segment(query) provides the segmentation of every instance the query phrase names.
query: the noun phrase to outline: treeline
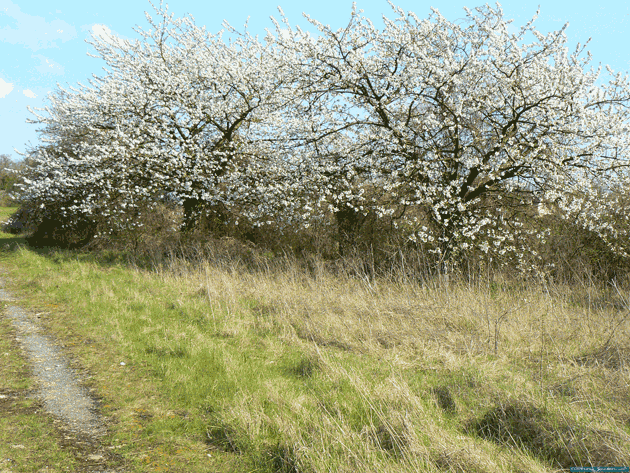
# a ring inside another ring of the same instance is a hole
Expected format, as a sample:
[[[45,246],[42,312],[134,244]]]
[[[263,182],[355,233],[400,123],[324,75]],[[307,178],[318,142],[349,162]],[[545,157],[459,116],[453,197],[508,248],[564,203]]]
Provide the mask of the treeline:
[[[5,207],[18,205],[17,194],[19,194],[20,190],[17,185],[23,182],[22,174],[29,164],[27,160],[15,161],[11,159],[10,155],[6,154],[0,154],[0,205]]]
[[[320,34],[314,37],[282,18],[263,40],[225,25],[236,38],[229,42],[195,25],[192,18],[173,18],[166,9],[156,8],[157,22],[147,15],[150,30],[138,29],[141,41],[94,37],[92,44],[109,67],[105,75],[75,88],[57,90],[32,122],[41,125],[42,144],[28,151],[29,163],[22,173],[21,208],[11,225],[31,231],[31,242],[73,247],[125,245],[137,250],[229,237],[276,251],[315,252],[332,259],[358,253],[369,256],[371,267],[390,267],[411,259],[426,272],[493,266],[524,275],[559,274],[559,266],[574,272],[578,261],[607,279],[625,270],[628,252],[629,85],[627,76],[612,73],[607,83],[598,86],[600,71],[589,68],[580,46],[570,53],[564,31],[542,35],[531,22],[512,34],[500,8],[483,7],[467,12],[467,21],[451,23],[436,11],[425,21],[394,6],[397,17],[379,30],[355,8],[347,27],[337,31],[308,18]]]

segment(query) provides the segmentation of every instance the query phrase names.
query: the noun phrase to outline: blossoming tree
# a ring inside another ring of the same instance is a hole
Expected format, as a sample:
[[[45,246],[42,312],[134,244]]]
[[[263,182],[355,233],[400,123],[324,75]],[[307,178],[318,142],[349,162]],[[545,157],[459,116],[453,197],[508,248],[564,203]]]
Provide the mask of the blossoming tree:
[[[512,34],[499,6],[468,10],[465,22],[451,23],[436,11],[424,21],[391,5],[399,18],[385,21],[384,30],[379,30],[354,7],[348,27],[336,31],[309,18],[321,35],[315,40],[305,40],[304,31],[276,23],[275,41],[299,60],[294,66],[301,69],[301,93],[320,117],[316,131],[309,119],[310,144],[335,142],[333,149],[321,145],[313,174],[319,178],[322,169],[338,169],[338,156],[346,157],[346,167],[341,174],[361,176],[362,185],[380,188],[387,199],[370,203],[380,215],[392,215],[413,224],[411,237],[434,243],[435,250],[442,253],[475,246],[484,251],[523,253],[516,240],[532,199],[553,202],[565,216],[578,216],[582,223],[605,235],[613,228],[601,222],[610,196],[595,192],[594,178],[605,176],[623,183],[628,174],[628,112],[630,89],[627,77],[610,72],[612,79],[600,86],[601,69],[587,69],[591,56],[582,57],[584,46],[568,52],[564,30],[543,35],[535,29],[533,20]],[[368,207],[356,197],[362,192],[355,188],[352,199],[342,192],[332,198],[334,207],[350,206],[357,216]]]
[[[626,76],[608,70],[609,79],[589,66],[591,58],[580,45],[570,52],[564,30],[542,35],[531,21],[513,33],[499,6],[466,10],[466,20],[452,23],[435,11],[423,20],[392,5],[397,17],[379,30],[354,7],[347,27],[336,31],[306,16],[320,34],[313,37],[283,18],[261,43],[246,31],[228,43],[196,26],[192,18],[174,19],[161,7],[156,10],[162,21],[156,22],[147,14],[152,30],[140,31],[142,42],[95,37],[92,44],[111,70],[87,86],[53,95],[47,116],[37,115],[49,144],[39,149],[25,197],[43,202],[76,195],[67,212],[126,214],[140,202],[155,202],[167,194],[183,205],[186,229],[196,226],[204,209],[235,209],[253,221],[308,222],[331,213],[340,233],[353,234],[368,213],[393,220],[410,239],[422,242],[443,257],[474,249],[490,255],[524,257],[526,234],[538,231],[531,223],[531,202],[541,202],[601,235],[622,254],[625,250],[618,237],[626,231],[613,222],[628,220],[619,199],[625,199],[628,174],[630,85]]]
[[[252,177],[261,178],[273,168],[269,151],[274,144],[262,140],[280,119],[282,76],[277,56],[245,31],[230,44],[196,26],[192,18],[175,19],[161,6],[157,11],[162,21],[157,23],[147,14],[151,30],[138,30],[144,40],[134,42],[112,37],[94,37],[92,44],[111,69],[104,77],[94,77],[89,87],[61,91],[50,98],[51,106],[33,122],[45,125],[42,134],[49,144],[35,152],[38,164],[31,172],[27,196],[45,201],[74,190],[89,191],[65,210],[71,213],[95,213],[128,214],[140,201],[155,202],[166,195],[184,205],[185,230],[195,227],[204,207],[215,207],[245,199],[251,200],[258,185]],[[68,135],[75,138],[71,147],[66,146]],[[251,195],[243,190],[248,185]],[[218,218],[225,217],[217,210]]]

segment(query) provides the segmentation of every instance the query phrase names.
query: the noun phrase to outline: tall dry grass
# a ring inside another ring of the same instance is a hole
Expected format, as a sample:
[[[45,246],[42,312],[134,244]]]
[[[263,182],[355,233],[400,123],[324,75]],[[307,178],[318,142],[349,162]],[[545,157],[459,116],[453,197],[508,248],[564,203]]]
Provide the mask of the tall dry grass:
[[[290,245],[276,246],[231,238],[213,239],[193,234],[167,242],[149,234],[130,245],[93,253],[59,252],[39,257],[24,249],[16,256],[42,293],[82,310],[80,324],[70,317],[67,322],[76,330],[103,331],[99,357],[117,359],[124,353],[130,364],[147,366],[160,390],[150,402],[136,397],[137,388],[120,391],[121,430],[139,407],[149,412],[145,430],[168,431],[173,438],[183,434],[211,450],[250,459],[252,468],[272,472],[358,471],[550,471],[571,466],[616,466],[630,463],[630,336],[628,288],[623,281],[599,279],[586,271],[574,277],[519,278],[491,267],[471,264],[458,270],[432,265],[421,251],[393,247],[336,257]],[[164,417],[181,409],[188,412],[196,428],[165,423]],[[331,241],[323,239],[312,246],[331,247]]]
[[[282,451],[301,465],[310,465],[316,472],[339,467],[339,455],[354,459],[344,471],[412,471],[416,469],[460,471],[514,471],[516,463],[528,471],[546,471],[542,465],[620,464],[630,462],[630,396],[627,385],[630,380],[629,305],[627,290],[613,285],[570,286],[543,280],[524,283],[487,272],[465,280],[457,275],[413,276],[403,267],[393,267],[383,276],[375,276],[363,262],[349,259],[335,263],[312,257],[305,261],[286,254],[278,257],[227,241],[198,251],[199,258],[170,258],[153,262],[153,272],[168,284],[191,288],[210,305],[211,311],[230,314],[218,330],[230,338],[249,333],[277,336],[285,346],[298,347],[304,354],[296,370],[319,373],[335,383],[349,383],[352,388],[354,409],[371,414],[360,430],[340,414],[338,400],[327,404],[319,392],[311,400],[294,399],[290,402],[310,404],[299,424],[278,418],[271,422],[293,442]],[[232,406],[228,418],[260,423],[246,404]],[[388,371],[389,375],[377,382],[370,378],[371,364]],[[277,385],[266,394],[280,404],[286,395]],[[381,461],[373,449],[375,445],[389,457],[400,458],[400,462]],[[316,449],[313,445],[314,431],[320,437]],[[429,398],[438,409],[426,407]],[[518,461],[507,459],[518,451]],[[335,444],[340,437],[348,443]]]

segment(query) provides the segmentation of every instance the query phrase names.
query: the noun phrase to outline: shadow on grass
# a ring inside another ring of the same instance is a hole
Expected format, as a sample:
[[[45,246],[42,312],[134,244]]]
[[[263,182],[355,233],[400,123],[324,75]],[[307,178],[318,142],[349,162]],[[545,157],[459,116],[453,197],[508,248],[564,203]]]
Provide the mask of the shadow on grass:
[[[68,257],[70,257],[81,253],[85,254],[87,252],[82,252],[79,250],[66,250],[51,246],[32,246],[28,243],[26,235],[15,235],[15,236],[4,233],[0,233],[0,252],[9,253],[15,252],[22,248],[27,249],[32,252],[47,257],[59,257],[60,254],[66,253]]]
[[[48,246],[44,245],[31,245],[28,241],[28,235],[24,234],[16,235],[12,235],[5,233],[0,233],[0,254],[4,253],[6,255],[24,249],[49,259],[56,263],[71,260],[79,260],[94,263],[103,267],[121,266],[136,267],[146,269],[152,268],[154,263],[150,258],[142,258],[130,252],[115,250],[95,250],[87,248],[71,249],[62,248],[52,245]]]
[[[91,263],[106,269],[117,267],[153,272],[182,267],[180,263],[196,265],[209,261],[218,266],[233,270],[237,268],[250,273],[266,272],[273,266],[288,269],[295,264],[302,265],[298,259],[269,256],[263,249],[253,247],[233,238],[218,239],[209,237],[204,241],[182,241],[151,248],[149,244],[147,248],[140,247],[140,249],[108,247],[106,242],[101,246],[95,242],[79,248],[64,248],[45,241],[35,244],[30,236],[25,234],[13,235],[0,232],[0,254],[14,252],[22,248],[58,263],[73,261]]]
[[[37,250],[35,249],[31,249],[26,241],[26,237],[22,235],[16,236],[0,233],[0,251],[5,252],[13,252],[17,251],[21,247],[26,247],[32,250]]]
[[[627,441],[616,434],[565,422],[554,422],[547,411],[527,403],[516,401],[510,401],[493,406],[483,417],[471,421],[465,426],[465,430],[491,442],[511,448],[521,448],[536,457],[557,467],[567,469],[571,467],[590,465],[605,466],[614,466],[624,463],[621,446]]]

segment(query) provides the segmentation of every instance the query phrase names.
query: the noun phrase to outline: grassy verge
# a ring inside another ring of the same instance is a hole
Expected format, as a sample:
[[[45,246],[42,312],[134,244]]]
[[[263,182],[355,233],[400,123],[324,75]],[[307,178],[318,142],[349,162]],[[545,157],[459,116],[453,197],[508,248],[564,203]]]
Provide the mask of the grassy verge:
[[[289,261],[277,265],[270,255],[260,271],[247,271],[235,260],[222,263],[217,259],[190,263],[173,259],[153,262],[150,270],[131,267],[119,255],[30,250],[10,235],[0,235],[0,263],[12,276],[10,289],[24,299],[21,304],[45,314],[43,321],[90,374],[90,386],[100,398],[110,433],[104,442],[126,460],[128,471],[204,472],[209,471],[309,472],[332,471],[393,471],[540,472],[573,466],[618,466],[630,464],[629,324],[621,295],[591,288],[515,287],[495,282],[475,287],[453,283],[424,288],[409,280],[373,281],[332,276],[317,262],[307,274]]]
[[[22,357],[9,321],[5,319],[0,319],[0,472],[26,472],[39,471],[47,467],[51,471],[76,471],[76,460],[72,451],[64,448],[64,439],[55,428],[53,420],[42,414],[42,407],[31,395],[34,387],[30,377],[28,366]]]

